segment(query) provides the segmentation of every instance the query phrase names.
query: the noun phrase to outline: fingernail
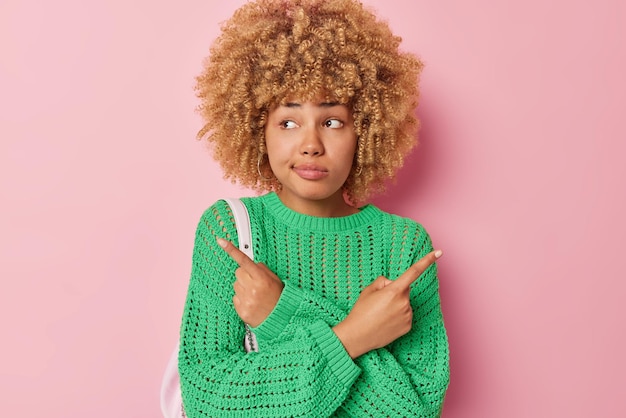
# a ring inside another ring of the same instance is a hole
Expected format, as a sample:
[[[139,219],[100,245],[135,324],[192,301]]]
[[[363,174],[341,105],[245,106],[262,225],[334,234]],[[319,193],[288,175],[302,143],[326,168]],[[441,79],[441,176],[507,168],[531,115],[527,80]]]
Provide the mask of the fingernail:
[[[437,259],[441,257],[443,253],[442,250],[436,250],[434,254]]]
[[[217,242],[220,247],[225,248],[226,248],[227,244],[226,240],[225,240],[221,238],[217,238]]]

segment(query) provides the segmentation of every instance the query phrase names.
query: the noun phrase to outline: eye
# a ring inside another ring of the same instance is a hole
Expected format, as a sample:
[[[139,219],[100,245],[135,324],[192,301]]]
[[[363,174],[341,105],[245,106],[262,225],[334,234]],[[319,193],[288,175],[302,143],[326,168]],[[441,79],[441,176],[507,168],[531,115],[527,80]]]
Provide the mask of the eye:
[[[325,121],[324,124],[325,127],[335,129],[340,128],[344,126],[343,122],[337,119],[329,119]]]
[[[290,120],[285,120],[280,122],[280,127],[283,129],[293,129],[297,127],[298,126],[294,121]]]

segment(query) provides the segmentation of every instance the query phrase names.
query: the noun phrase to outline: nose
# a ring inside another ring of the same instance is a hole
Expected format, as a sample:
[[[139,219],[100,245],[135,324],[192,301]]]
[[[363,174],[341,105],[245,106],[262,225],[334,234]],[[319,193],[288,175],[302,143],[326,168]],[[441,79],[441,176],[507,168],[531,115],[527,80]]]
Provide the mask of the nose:
[[[324,150],[323,144],[319,135],[319,133],[316,128],[311,127],[311,128],[305,130],[303,138],[300,147],[301,154],[309,156],[317,156],[323,154]]]

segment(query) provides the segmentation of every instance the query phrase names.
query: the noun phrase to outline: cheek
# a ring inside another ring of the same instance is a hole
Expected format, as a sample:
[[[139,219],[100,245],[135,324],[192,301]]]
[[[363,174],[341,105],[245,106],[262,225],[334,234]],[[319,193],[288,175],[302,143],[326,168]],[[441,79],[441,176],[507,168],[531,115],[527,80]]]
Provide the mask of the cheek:
[[[356,139],[353,139],[346,147],[344,151],[345,158],[350,164],[351,167],[356,157],[357,147],[357,143]]]
[[[266,144],[268,155],[270,160],[284,158],[284,156],[288,154],[288,148],[283,144],[268,141]]]
[[[335,157],[338,166],[340,166],[341,170],[346,177],[348,176],[352,168],[355,158],[356,146],[355,144],[351,144],[336,150]]]
[[[280,153],[281,145],[280,147],[281,142],[280,139],[275,137],[275,135],[269,134],[266,131],[265,140],[265,144],[267,153],[271,156]]]
[[[293,145],[290,144],[289,141],[282,141],[274,139],[275,140],[266,140],[266,148],[270,165],[274,172],[282,166],[290,162],[294,154]]]

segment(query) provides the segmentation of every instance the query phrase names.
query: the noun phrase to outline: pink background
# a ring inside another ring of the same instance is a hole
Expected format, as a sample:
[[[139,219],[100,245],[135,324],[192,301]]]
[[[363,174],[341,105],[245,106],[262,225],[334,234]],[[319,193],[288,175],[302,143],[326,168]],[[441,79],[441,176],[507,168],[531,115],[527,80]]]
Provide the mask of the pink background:
[[[440,263],[443,308],[450,336],[452,378],[443,417],[626,417],[623,395],[626,382],[624,307],[625,189],[626,9],[622,0],[430,1],[368,0],[404,39],[405,48],[420,54],[426,64],[422,86],[422,143],[387,196],[375,200],[381,207],[422,221],[445,254]],[[242,2],[77,1],[3,0],[0,4],[0,247],[2,362],[0,369],[1,416],[27,417],[159,417],[158,388],[165,363],[175,343],[188,278],[195,226],[203,210],[218,198],[250,193],[226,183],[203,145],[193,139],[200,126],[192,84],[219,24]]]

